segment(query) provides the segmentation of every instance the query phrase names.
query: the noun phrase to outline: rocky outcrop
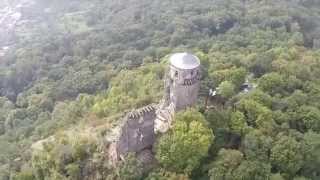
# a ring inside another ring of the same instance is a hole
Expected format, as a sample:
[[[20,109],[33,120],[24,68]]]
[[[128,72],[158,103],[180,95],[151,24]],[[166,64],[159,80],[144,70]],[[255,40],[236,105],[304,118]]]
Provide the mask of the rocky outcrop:
[[[157,115],[155,120],[154,127],[154,131],[156,134],[159,133],[164,133],[168,131],[168,130],[172,125],[172,123],[175,111],[174,105],[171,103],[169,106],[160,108],[156,111],[156,115]]]
[[[164,83],[165,88],[164,95],[164,96],[158,107],[159,107],[156,112],[157,117],[156,115],[154,130],[156,134],[159,133],[163,133],[167,132],[170,127],[171,127],[175,111],[175,106],[170,100],[170,91],[172,84],[172,80],[171,82],[170,77],[167,73]]]

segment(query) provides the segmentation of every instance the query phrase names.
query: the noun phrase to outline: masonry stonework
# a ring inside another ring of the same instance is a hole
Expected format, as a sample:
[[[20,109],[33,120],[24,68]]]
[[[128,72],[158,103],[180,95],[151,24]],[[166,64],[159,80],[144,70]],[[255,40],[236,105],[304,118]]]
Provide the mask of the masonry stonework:
[[[115,135],[112,135],[113,139],[109,146],[108,153],[110,161],[114,165],[120,160],[124,158],[129,152],[137,153],[137,157],[143,161],[150,160],[152,155],[152,147],[155,141],[156,133],[165,133],[172,125],[173,117],[176,112],[192,106],[196,104],[198,96],[198,92],[200,87],[200,60],[195,56],[188,53],[175,53],[170,58],[170,69],[165,80],[165,93],[163,100],[157,105],[152,104],[130,112],[113,131]]]
[[[200,88],[200,63],[199,59],[195,56],[191,54],[187,53],[178,53],[170,56],[170,100],[174,105],[176,110],[178,111],[194,105],[197,101],[199,88]]]

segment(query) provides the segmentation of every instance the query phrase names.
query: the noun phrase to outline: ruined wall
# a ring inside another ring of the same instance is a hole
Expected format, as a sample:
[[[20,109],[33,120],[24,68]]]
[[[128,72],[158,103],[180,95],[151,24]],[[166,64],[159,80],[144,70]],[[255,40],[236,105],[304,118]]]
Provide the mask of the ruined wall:
[[[122,159],[127,153],[132,152],[138,153],[146,149],[151,149],[154,143],[155,139],[154,126],[154,122],[156,118],[156,108],[153,104],[145,107],[135,110],[129,113],[125,118],[123,124],[121,124],[120,130],[115,140],[109,147],[109,154],[110,158],[114,163],[120,159]]]

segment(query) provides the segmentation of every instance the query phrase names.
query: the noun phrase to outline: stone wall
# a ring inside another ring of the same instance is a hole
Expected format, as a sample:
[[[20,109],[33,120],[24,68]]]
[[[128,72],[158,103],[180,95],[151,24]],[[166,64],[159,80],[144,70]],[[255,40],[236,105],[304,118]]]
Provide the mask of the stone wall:
[[[198,92],[200,88],[200,76],[201,78],[200,70],[200,66],[193,69],[180,69],[173,66],[171,66],[170,69],[170,76],[168,82],[169,82],[170,92],[169,90],[170,96],[170,103],[173,103],[177,111],[182,110],[195,104],[196,104],[198,96]]]
[[[132,152],[138,153],[146,149],[151,149],[155,141],[154,124],[156,117],[156,109],[155,105],[149,105],[142,108],[133,111],[128,114],[121,125],[120,130],[115,138],[114,142],[111,143],[109,147],[109,157],[113,163],[113,164],[124,157],[127,153]]]

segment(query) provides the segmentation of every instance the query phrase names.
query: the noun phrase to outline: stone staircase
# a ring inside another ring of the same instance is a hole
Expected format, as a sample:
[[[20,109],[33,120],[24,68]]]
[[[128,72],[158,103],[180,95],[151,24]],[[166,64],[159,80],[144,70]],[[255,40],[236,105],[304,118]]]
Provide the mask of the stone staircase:
[[[157,135],[159,133],[163,133],[167,132],[170,127],[171,127],[173,119],[175,112],[175,108],[172,102],[171,104],[170,102],[169,106],[163,107],[159,106],[161,107],[156,111],[156,117],[154,127],[154,131]]]

